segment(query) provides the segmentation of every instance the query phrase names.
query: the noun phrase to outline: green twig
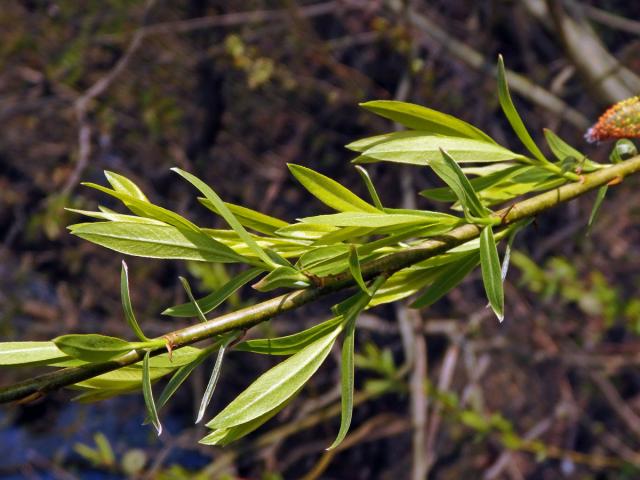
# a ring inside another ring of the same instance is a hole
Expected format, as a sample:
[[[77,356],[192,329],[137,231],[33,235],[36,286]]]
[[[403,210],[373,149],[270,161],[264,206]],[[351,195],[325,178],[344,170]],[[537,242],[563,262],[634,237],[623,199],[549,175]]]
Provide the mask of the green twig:
[[[162,337],[173,349],[185,346],[235,330],[244,330],[284,312],[290,311],[326,295],[352,287],[355,283],[350,273],[346,273],[322,279],[321,287],[312,287],[287,293],[264,302],[223,315],[203,323],[196,324],[167,334]],[[533,217],[559,204],[578,197],[603,185],[613,182],[640,171],[640,155],[621,163],[585,175],[583,181],[569,184],[519,202],[506,209],[495,213],[496,217],[502,219],[501,225],[507,226],[523,219]],[[24,401],[41,396],[47,393],[141,361],[146,351],[133,350],[117,358],[106,362],[62,369],[26,380],[0,389],[0,403],[15,401]],[[376,259],[361,266],[363,278],[369,280],[381,274],[391,274],[462,244],[479,236],[481,230],[477,225],[467,224],[453,230],[441,238],[427,240],[419,245]],[[161,354],[164,350],[164,346],[155,349],[151,354]]]

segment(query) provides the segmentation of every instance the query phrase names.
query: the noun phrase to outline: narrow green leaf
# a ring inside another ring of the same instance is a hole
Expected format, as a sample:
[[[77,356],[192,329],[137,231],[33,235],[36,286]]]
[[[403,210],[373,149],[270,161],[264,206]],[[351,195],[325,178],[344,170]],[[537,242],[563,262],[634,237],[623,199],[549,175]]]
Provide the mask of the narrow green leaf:
[[[483,206],[472,186],[460,168],[451,156],[446,151],[442,150],[440,158],[431,162],[431,167],[434,171],[454,192],[458,198],[465,212],[465,216],[471,215],[475,217],[488,218],[490,212],[487,208]]]
[[[182,285],[185,290],[193,308],[194,308],[199,319],[203,323],[207,321],[207,320],[203,312],[193,295],[188,281],[185,277],[179,276],[179,279]]]
[[[277,218],[256,211],[245,207],[226,202],[224,203],[228,208],[245,227],[250,228],[263,234],[272,235],[279,229],[288,226],[287,222]],[[217,214],[221,214],[219,211],[209,199],[199,197],[198,200],[207,208]]]
[[[543,131],[547,142],[553,154],[560,161],[564,161],[567,157],[571,157],[578,161],[584,158],[586,156],[568,144],[553,132],[550,130],[545,128]]]
[[[371,284],[371,285],[367,292],[360,291],[332,307],[332,311],[334,314],[342,316],[345,324],[351,321],[359,315],[369,304],[376,293],[387,280],[386,275],[379,275]]]
[[[338,335],[342,329],[338,327],[333,331],[309,345],[262,375],[236,398],[211,421],[206,425],[211,428],[227,428],[246,423],[258,418],[282,404],[295,395],[317,370],[327,357]]]
[[[158,399],[157,404],[157,409],[160,410],[168,401],[194,370],[198,366],[205,360],[208,355],[200,355],[194,360],[192,362],[177,369],[166,385]]]
[[[543,163],[549,163],[545,156],[540,150],[528,132],[512,101],[509,90],[505,70],[503,57],[499,54],[498,61],[498,67],[497,71],[499,100],[501,107],[511,126],[518,137],[531,154]]]
[[[597,195],[589,218],[587,232],[588,236],[599,212],[601,206],[606,195],[608,189],[608,185],[604,185],[598,189]]]
[[[320,238],[327,234],[338,230],[338,228],[326,225],[317,225],[301,223],[295,223],[282,228],[275,232],[280,236],[303,241],[311,240],[312,241]]]
[[[418,105],[399,101],[387,100],[378,100],[359,104],[360,106],[374,113],[412,129],[425,131],[446,136],[450,136],[470,138],[486,142],[495,143],[493,139],[477,128],[453,116]]]
[[[153,396],[151,381],[150,367],[149,365],[150,351],[147,351],[144,357],[143,364],[143,378],[142,382],[143,390],[143,395],[147,412],[147,416],[150,418],[151,422],[160,436],[162,432],[162,426],[159,419]]]
[[[121,277],[121,297],[124,314],[129,326],[140,340],[144,342],[149,340],[144,334],[137,321],[135,315],[131,302],[129,289],[128,270],[127,263],[123,260],[122,262]]]
[[[487,175],[471,179],[469,181],[474,191],[479,193],[483,190],[491,187],[510,178],[519,172],[530,167],[517,165],[491,173]],[[432,200],[444,202],[455,202],[458,198],[451,188],[447,187],[440,188],[435,188],[422,191],[418,194]]]
[[[28,341],[26,342],[0,342],[0,366],[32,366],[42,364],[51,364],[62,361],[69,358],[66,354],[57,347],[53,341]]]
[[[313,242],[312,246],[330,246],[338,244],[342,242],[353,243],[357,243],[356,239],[363,237],[367,237],[375,232],[380,233],[383,228],[397,228],[393,226],[389,227],[364,227],[349,226],[345,227],[342,227],[324,235]],[[351,213],[347,213],[347,215],[351,215]]]
[[[296,164],[288,164],[289,169],[296,179],[313,195],[328,206],[338,211],[345,212],[367,212],[376,213],[380,211],[372,205],[366,202],[334,180],[310,169]]]
[[[491,226],[487,226],[483,228],[480,237],[480,260],[482,273],[482,277],[486,293],[490,304],[499,321],[502,322],[504,318],[504,295],[501,268],[494,236]]]
[[[194,360],[199,355],[203,352],[203,349],[189,346],[185,346],[178,349],[174,350],[171,355],[167,352],[155,355],[150,359],[150,366],[152,369],[157,368],[168,368],[173,369],[187,364]],[[142,363],[138,362],[134,366],[142,369]]]
[[[358,254],[357,249],[353,246],[350,247],[348,260],[349,268],[352,275],[356,282],[363,292],[369,294],[369,291],[363,278],[360,266],[360,262],[358,258]]]
[[[95,218],[103,220],[107,220],[115,222],[126,223],[137,223],[157,225],[167,225],[167,224],[158,220],[146,217],[140,217],[142,216],[121,214],[110,211],[89,211],[69,208],[65,208],[65,210],[83,215],[91,218]]]
[[[293,267],[280,266],[273,270],[259,281],[252,286],[256,290],[263,292],[271,291],[278,288],[288,288],[297,289],[309,287],[310,283],[308,277]]]
[[[225,301],[237,291],[264,271],[262,268],[252,268],[237,275],[217,290],[195,302],[200,310],[204,315],[211,312]],[[187,317],[200,316],[194,304],[191,302],[168,308],[162,314],[177,317]]]
[[[341,422],[338,434],[335,440],[326,450],[331,450],[337,447],[344,439],[348,432],[352,419],[354,387],[354,353],[355,329],[357,316],[354,317],[348,321],[345,327],[345,334],[342,347],[340,370],[341,370]]]
[[[377,208],[380,210],[384,210],[382,203],[373,183],[366,169],[359,165],[356,165],[355,167],[362,179],[365,184],[375,206]]]
[[[275,266],[272,260],[244,228],[220,197],[216,194],[214,190],[197,177],[185,171],[178,168],[172,168],[171,170],[177,173],[184,178],[201,192],[212,204],[229,225],[255,254],[269,267],[274,268]]]
[[[74,384],[72,388],[89,389],[96,389],[130,391],[140,391],[143,381],[143,374],[144,368],[141,366],[131,366],[123,367],[117,370]],[[154,368],[150,366],[150,380],[154,381],[173,372],[176,367],[166,368]]]
[[[348,268],[348,260],[349,246],[344,244],[339,244],[335,245],[314,247],[308,249],[298,260],[297,265],[301,271],[319,276],[324,276],[337,273],[344,271]]]
[[[361,153],[377,144],[388,140],[393,138],[393,135],[398,132],[395,132],[388,133],[359,139],[350,143],[344,146],[349,150]]]
[[[156,402],[157,411],[160,411],[173,395],[196,368],[210,355],[218,348],[218,342],[200,351],[197,356],[188,363],[184,364],[177,369],[167,383]],[[150,423],[150,419],[148,416],[143,423],[144,424]],[[173,354],[180,352],[182,349],[174,351]],[[153,357],[151,362],[157,357]]]
[[[235,253],[232,249],[203,233],[180,229],[169,225],[140,224],[113,222],[93,222],[73,225],[69,227],[71,233],[79,237],[121,253],[148,258],[177,259],[226,263],[246,263],[247,259]]]
[[[344,227],[355,227],[376,228],[416,223],[415,224],[423,223],[428,224],[436,223],[438,221],[429,217],[413,214],[403,214],[356,212],[343,212],[333,214],[313,216],[300,219],[302,222],[320,225],[326,225]]]
[[[342,316],[337,316],[304,330],[291,335],[268,339],[259,339],[249,340],[239,343],[234,349],[238,351],[246,351],[260,354],[273,355],[291,355],[296,353],[327,334],[345,321]]]
[[[501,274],[502,282],[504,283],[508,272],[510,261],[513,244],[516,236],[519,231],[527,226],[534,221],[532,219],[527,219],[511,227],[507,240],[507,244],[506,246],[501,269]]]
[[[59,350],[72,357],[90,362],[96,362],[105,361],[135,348],[140,344],[129,342],[119,338],[95,334],[70,334],[55,338],[53,341]]]
[[[133,390],[126,389],[122,390],[115,389],[111,390],[97,389],[92,389],[73,397],[72,400],[79,403],[86,404],[97,402],[101,402],[108,399],[126,394],[132,392]],[[135,390],[139,390],[139,387],[135,389]]]
[[[146,196],[142,191],[134,182],[127,178],[114,172],[104,170],[104,174],[113,189],[119,192],[124,193],[145,202],[150,202]]]
[[[143,201],[133,196],[123,192],[109,189],[100,185],[88,182],[84,182],[82,185],[90,187],[114,197],[122,201],[125,206],[138,215],[155,219],[178,228],[197,232],[201,231],[198,227],[187,219],[172,211],[151,203],[147,201]]]
[[[233,340],[237,338],[237,333],[233,333],[226,336],[221,342],[213,369],[202,399],[200,405],[195,423],[198,424],[202,419],[211,400],[220,375],[222,364],[227,347]]]
[[[334,311],[342,314],[344,318],[345,337],[343,341],[341,363],[341,423],[339,431],[336,438],[332,444],[327,450],[331,450],[337,447],[344,439],[348,432],[351,423],[353,407],[354,381],[354,353],[355,331],[357,319],[361,312],[367,307],[373,296],[388,278],[384,275],[380,275],[373,281],[370,291],[365,288],[363,291],[342,302],[334,307]]]
[[[216,429],[199,441],[199,443],[207,445],[218,445],[223,447],[245,436],[258,428],[272,418],[289,404],[298,392],[295,392],[287,401],[256,418],[248,422],[228,428],[224,428]]]
[[[370,302],[370,306],[373,306],[390,303],[406,298],[432,283],[437,272],[435,269],[415,268],[411,267],[397,272],[389,278],[385,284],[376,294]]]
[[[438,224],[429,225],[411,224],[407,226],[394,228],[393,231],[387,231],[387,236],[366,243],[358,247],[358,252],[361,257],[383,249],[390,246],[395,247],[402,246],[402,241],[413,238],[423,238],[445,234],[451,230],[456,226],[463,223],[461,219],[457,219],[456,223],[442,222]]]
[[[440,158],[440,149],[448,150],[460,163],[471,162],[475,163],[496,162],[523,158],[523,157],[499,145],[469,138],[439,136],[419,131],[405,131],[390,134],[388,139],[378,143],[362,152],[361,156],[355,159],[352,163],[373,163],[379,161],[384,161],[425,166],[435,159]]]
[[[426,292],[414,301],[411,306],[413,308],[423,308],[431,305],[441,298],[458,285],[477,265],[479,261],[479,255],[475,252],[464,256],[460,259],[437,269],[437,275],[430,286],[427,288]]]

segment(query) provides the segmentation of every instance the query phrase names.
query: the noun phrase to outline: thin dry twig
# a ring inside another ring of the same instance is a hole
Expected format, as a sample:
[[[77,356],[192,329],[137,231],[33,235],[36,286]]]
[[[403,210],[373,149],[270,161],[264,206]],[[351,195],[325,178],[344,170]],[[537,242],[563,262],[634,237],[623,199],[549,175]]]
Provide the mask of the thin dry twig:
[[[594,383],[600,390],[614,411],[627,427],[632,432],[640,439],[640,418],[626,403],[619,394],[614,386],[609,379],[599,372],[594,371],[590,371],[589,374]]]

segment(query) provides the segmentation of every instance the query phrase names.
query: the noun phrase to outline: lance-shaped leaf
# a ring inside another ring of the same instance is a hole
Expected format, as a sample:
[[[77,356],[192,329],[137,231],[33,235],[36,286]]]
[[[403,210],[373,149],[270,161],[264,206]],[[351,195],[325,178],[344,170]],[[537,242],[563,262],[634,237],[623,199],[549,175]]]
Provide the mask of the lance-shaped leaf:
[[[351,246],[348,259],[349,269],[354,279],[363,292],[369,294],[369,292],[365,282],[363,278],[360,266],[360,262],[358,256],[358,252],[355,246]]]
[[[298,260],[297,265],[301,271],[308,272],[318,276],[324,276],[337,273],[344,271],[348,268],[348,260],[349,246],[344,244],[338,244],[309,248]]]
[[[337,316],[295,334],[268,339],[259,339],[249,340],[239,343],[234,349],[238,351],[246,351],[260,354],[275,355],[291,355],[298,352],[312,343],[328,334],[344,322],[343,316]]]
[[[295,395],[317,370],[327,357],[341,328],[337,326],[335,330],[317,340],[262,375],[236,398],[211,421],[206,425],[210,428],[216,429],[233,427],[256,419],[278,407]]]
[[[148,417],[155,428],[159,437],[162,432],[162,426],[159,419],[153,395],[151,380],[151,370],[149,365],[150,351],[147,351],[144,357],[143,364],[142,390]]]
[[[224,202],[230,211],[234,214],[241,224],[258,232],[269,235],[273,235],[278,229],[288,226],[287,222],[282,220],[256,211],[242,206],[233,204],[228,202]],[[210,200],[199,197],[198,200],[207,208],[220,216],[220,212]]]
[[[121,277],[121,297],[124,314],[127,321],[130,327],[138,338],[139,339],[144,342],[149,340],[142,331],[136,319],[134,311],[131,302],[129,289],[128,270],[127,263],[123,260],[122,262]]]
[[[127,366],[75,384],[74,383],[73,388],[88,389],[94,389],[139,391],[142,385],[144,367],[134,366]],[[174,367],[164,368],[155,368],[150,365],[150,380],[154,381],[174,371]]]
[[[526,166],[516,165],[469,180],[473,190],[479,193],[484,190],[504,181],[509,179],[518,173],[530,168]],[[418,194],[432,200],[443,202],[455,202],[458,198],[452,189],[448,187],[442,187],[438,188],[434,188],[422,191]],[[463,172],[465,174],[466,168]]]
[[[83,215],[91,218],[95,218],[103,220],[107,220],[115,222],[128,223],[137,223],[157,225],[166,225],[168,224],[155,219],[133,215],[121,214],[99,207],[102,211],[91,211],[68,208],[65,208],[65,210]]]
[[[154,219],[176,227],[182,229],[190,230],[196,232],[201,231],[198,227],[187,219],[172,211],[135,197],[121,191],[112,190],[108,188],[92,183],[86,182],[81,184],[93,188],[116,198],[122,201],[124,205],[138,215]]]
[[[253,252],[268,266],[275,268],[275,265],[273,261],[244,228],[220,197],[214,191],[214,190],[197,177],[189,173],[178,168],[172,168],[171,170],[177,173],[184,178],[200,191],[212,204],[218,212],[230,226]]]
[[[113,189],[119,192],[124,193],[145,202],[149,202],[149,200],[140,188],[131,180],[123,176],[113,172],[104,170],[104,174]]]
[[[416,214],[392,213],[387,213],[343,212],[333,214],[314,216],[301,219],[302,222],[320,225],[325,225],[345,227],[355,227],[376,228],[410,224],[417,224],[421,223],[428,224],[438,223],[441,217],[433,218]]]
[[[608,189],[608,185],[604,185],[598,189],[597,195],[588,221],[587,235],[589,234],[597,216],[600,208],[605,198]]]
[[[283,266],[279,266],[273,270],[258,282],[253,285],[253,288],[259,291],[264,292],[270,291],[279,288],[289,288],[297,289],[309,287],[310,283],[308,277],[304,274],[300,272],[293,267]]]
[[[395,138],[392,136],[398,132],[392,132],[388,133],[359,139],[350,143],[344,146],[349,150],[361,153],[377,144]]]
[[[351,423],[353,410],[354,373],[354,349],[356,320],[357,316],[355,316],[348,321],[345,327],[345,333],[342,347],[340,368],[341,372],[341,421],[340,428],[335,440],[327,450],[331,450],[337,447],[344,439],[348,432]]]
[[[366,169],[358,165],[355,166],[355,167],[362,179],[365,184],[373,202],[376,208],[380,210],[384,210],[382,203],[373,183]]]
[[[508,87],[503,57],[499,54],[498,61],[498,67],[497,71],[499,100],[501,107],[511,126],[516,134],[523,144],[536,159],[543,163],[549,163],[544,155],[537,146],[527,130],[512,101]]]
[[[379,233],[382,228],[395,228],[394,226],[388,227],[357,227],[353,226],[351,227],[343,227],[326,234],[313,242],[312,246],[317,246],[324,245],[329,246],[338,244],[342,242],[355,243],[355,239],[368,236],[374,232]],[[349,215],[356,212],[346,213]]]
[[[426,292],[413,302],[411,308],[423,308],[431,305],[441,298],[458,285],[477,265],[479,261],[479,256],[477,252],[473,252],[464,256],[460,259],[438,268],[438,273],[431,285],[427,288]]]
[[[561,161],[566,159],[567,157],[571,157],[577,160],[585,159],[585,155],[569,145],[551,130],[545,128],[543,131],[547,142],[552,152],[557,159]]]
[[[89,362],[98,362],[107,360],[138,347],[140,343],[132,343],[119,338],[95,334],[70,334],[55,338],[53,341],[59,350],[72,357]]]
[[[334,180],[310,169],[296,164],[288,164],[289,169],[296,179],[313,195],[326,205],[338,211],[345,212],[370,212],[375,213],[380,211],[377,208],[368,203]]]
[[[377,143],[361,153],[361,156],[356,158],[352,163],[371,163],[379,161],[384,161],[425,166],[435,159],[440,158],[440,149],[448,150],[460,162],[472,162],[476,163],[493,162],[501,162],[506,160],[519,159],[523,157],[499,145],[469,138],[439,136],[419,131],[405,131],[393,133],[384,141]]]
[[[168,225],[122,223],[118,222],[94,222],[77,224],[69,227],[70,232],[76,236],[121,253],[148,258],[177,259],[226,263],[248,262],[248,260],[236,253],[232,249],[203,233],[181,229]]]
[[[318,239],[329,233],[337,231],[339,228],[326,225],[319,225],[300,223],[295,223],[279,229],[276,233],[277,235],[288,238],[305,241]]]
[[[434,160],[431,164],[433,170],[449,187],[455,193],[463,208],[466,216],[471,216],[481,218],[487,218],[490,212],[487,208],[483,206],[472,186],[460,168],[451,156],[446,151],[442,150],[440,158]]]
[[[367,306],[376,292],[386,280],[386,276],[379,276],[373,282],[370,289],[365,289],[349,299],[334,307],[335,312],[339,312],[343,311],[345,330],[345,334],[343,342],[340,367],[341,371],[341,421],[340,428],[335,440],[327,450],[331,450],[337,447],[344,439],[348,432],[351,423],[352,417],[354,397],[354,356],[355,334],[356,321],[359,315]]]
[[[206,296],[196,301],[198,307],[203,314],[207,314],[219,306],[238,290],[243,286],[252,280],[265,270],[261,268],[252,268],[241,273],[230,280],[217,290]],[[194,304],[190,302],[169,308],[162,312],[165,315],[177,317],[189,317],[200,316]]]
[[[501,277],[503,282],[505,281],[509,268],[512,249],[513,244],[516,236],[519,231],[533,222],[533,219],[528,219],[510,227],[510,232],[509,232],[501,269]]]
[[[157,405],[157,409],[159,410],[163,407],[189,376],[197,366],[199,366],[207,357],[212,352],[209,350],[204,351],[190,363],[184,365],[176,370],[174,374],[168,382],[158,398]]]
[[[480,237],[480,259],[483,282],[489,303],[501,323],[504,318],[504,294],[500,263],[495,240],[491,226],[487,226],[483,228]]]
[[[190,286],[187,279],[184,277],[180,276],[179,279],[192,305],[196,312],[197,316],[202,323],[206,322],[207,320],[204,314],[199,305],[196,301],[194,297]]]
[[[196,368],[209,356],[218,349],[219,342],[216,343],[202,350],[188,363],[182,364],[174,373],[167,383],[156,402],[157,411],[160,411],[173,395]],[[148,416],[142,424],[147,424],[151,421]],[[180,349],[173,352],[173,357],[177,353],[181,352],[184,349]],[[150,360],[153,362],[154,358]]]
[[[360,106],[376,114],[389,119],[413,130],[420,130],[441,135],[470,138],[487,142],[496,143],[493,139],[477,128],[470,124],[450,115],[419,105],[393,100],[378,100],[361,103]]]
[[[199,423],[202,419],[211,400],[220,375],[222,364],[228,345],[239,335],[233,333],[228,335],[221,341],[217,356],[216,361],[202,399],[200,405],[195,423]]]
[[[48,365],[63,361],[70,358],[51,341],[27,341],[25,342],[0,342],[0,366],[33,366],[41,364]]]
[[[225,446],[236,440],[240,439],[258,428],[272,418],[289,404],[298,392],[295,392],[287,401],[265,413],[259,417],[242,424],[227,428],[216,429],[205,437],[198,442],[206,445],[214,445]]]

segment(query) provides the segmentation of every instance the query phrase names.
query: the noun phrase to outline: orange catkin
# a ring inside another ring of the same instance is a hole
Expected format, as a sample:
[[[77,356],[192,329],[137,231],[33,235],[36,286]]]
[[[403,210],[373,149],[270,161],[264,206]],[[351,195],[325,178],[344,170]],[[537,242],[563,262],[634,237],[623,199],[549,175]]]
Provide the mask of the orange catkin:
[[[608,109],[605,113],[601,115],[597,123],[590,128],[585,135],[585,139],[591,143],[605,140],[625,138],[636,138],[640,137],[640,96],[635,96],[617,103]]]

